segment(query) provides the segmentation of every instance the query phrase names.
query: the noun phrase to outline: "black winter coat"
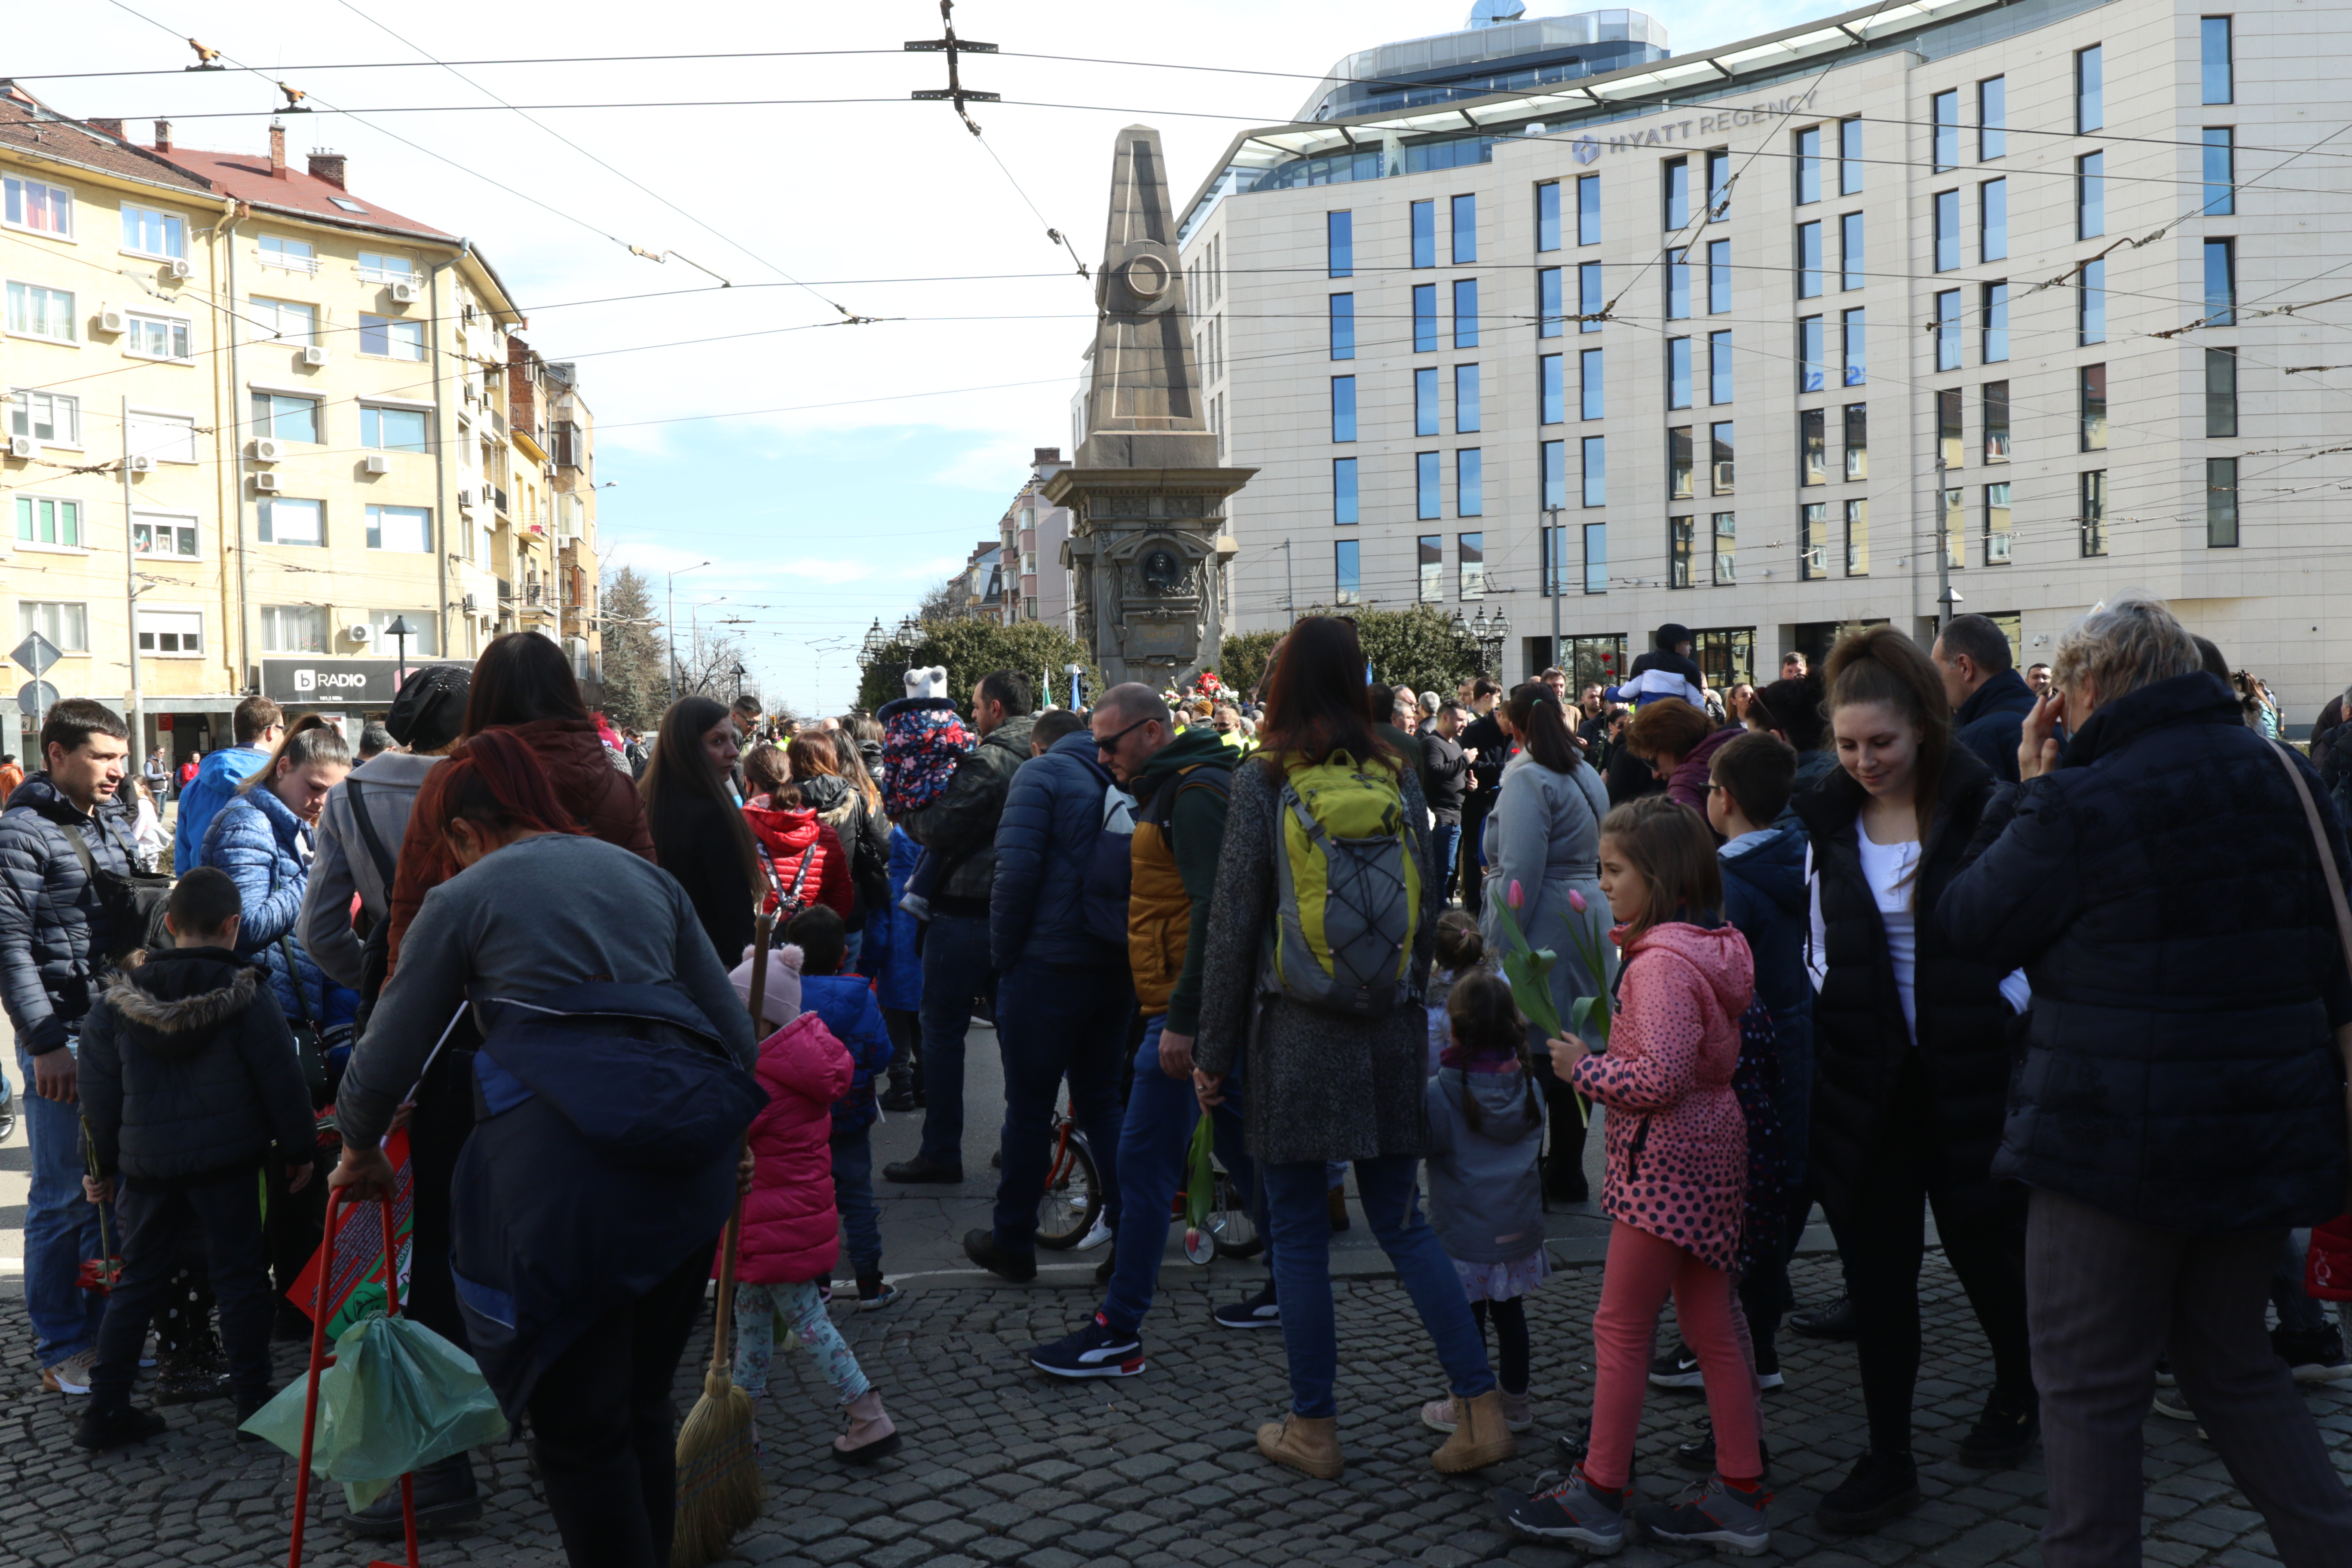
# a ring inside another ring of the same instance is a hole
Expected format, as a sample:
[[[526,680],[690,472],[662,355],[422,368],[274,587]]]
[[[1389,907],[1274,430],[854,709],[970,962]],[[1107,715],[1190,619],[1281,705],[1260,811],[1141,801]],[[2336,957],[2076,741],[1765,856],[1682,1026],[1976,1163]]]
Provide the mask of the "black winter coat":
[[[85,1022],[79,1056],[79,1090],[101,1171],[152,1183],[228,1174],[257,1169],[267,1156],[281,1166],[310,1163],[315,1154],[315,1121],[291,1032],[261,969],[221,948],[191,948],[155,952],[143,965],[110,978]]]
[[[96,866],[127,873],[132,864],[128,840],[80,812],[56,788],[46,773],[33,773],[12,793],[0,820],[0,996],[22,1052],[37,1056],[66,1046],[68,1027],[85,1015],[92,999],[106,935],[100,892],[84,870],[67,835],[68,825],[79,826]]]
[[[2019,779],[2018,756],[2023,720],[2033,709],[2036,698],[2014,668],[2002,671],[1986,681],[1957,710],[1953,720],[1955,738],[1986,763],[1998,779],[2015,784]]]
[[[1816,1068],[1810,1163],[1819,1197],[1832,1215],[1853,1213],[1889,1144],[1927,1142],[1937,1150],[1938,1174],[1965,1216],[1991,1218],[2017,1211],[2022,1192],[1994,1181],[1990,1167],[2000,1133],[2011,1066],[2004,1031],[2013,1015],[1998,986],[2010,967],[1956,952],[1933,915],[1960,869],[1995,782],[1975,753],[1955,745],[1948,758],[1938,805],[1912,889],[1917,942],[1914,975],[1917,1045],[1906,1026],[1885,926],[1861,862],[1857,824],[1865,792],[1843,768],[1832,772],[1797,803],[1810,837],[1825,931],[1826,975],[1812,1010]],[[1933,1126],[1890,1125],[1889,1111],[1913,1051],[1921,1057],[1937,1119]]]
[[[2067,1195],[2142,1226],[2203,1232],[2317,1224],[2342,1210],[2347,1173],[2344,1075],[2331,1030],[2352,1016],[2352,987],[2303,805],[2272,744],[2244,727],[2235,697],[2219,679],[2202,671],[2155,683],[2098,708],[2072,740],[2058,768],[2000,795],[1985,814],[1978,856],[1935,908],[1947,944],[1996,971],[2024,965],[2034,987],[2023,1061],[2011,1100],[1996,1173]],[[2339,875],[2352,885],[2352,858],[2331,809],[2319,805]]]

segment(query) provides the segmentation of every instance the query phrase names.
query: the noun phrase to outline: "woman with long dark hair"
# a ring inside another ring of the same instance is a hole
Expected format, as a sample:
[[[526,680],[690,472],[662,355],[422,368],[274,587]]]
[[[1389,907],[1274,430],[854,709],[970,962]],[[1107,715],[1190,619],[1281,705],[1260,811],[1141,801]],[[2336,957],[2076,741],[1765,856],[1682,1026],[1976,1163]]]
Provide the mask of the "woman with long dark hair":
[[[672,1385],[735,1189],[728,1178],[740,1124],[688,1171],[673,1150],[668,1163],[624,1167],[582,1157],[584,1142],[551,1124],[555,1096],[522,1094],[496,1121],[537,1130],[530,1151],[494,1142],[467,1158],[453,1264],[467,1279],[484,1371],[511,1415],[529,1410],[539,1472],[569,1561],[581,1568],[638,1568],[668,1562],[676,1481]],[[497,1027],[500,1003],[561,1004],[590,986],[665,993],[677,1023],[589,1021],[571,1026],[596,1036],[605,1069],[626,1067],[634,1041],[725,1056],[748,1070],[756,1051],[749,1019],[683,891],[646,861],[579,829],[523,737],[494,728],[478,734],[432,775],[440,784],[410,831],[431,830],[458,868],[425,902],[409,931],[411,959],[387,984],[344,1079],[336,1109],[346,1143],[332,1182],[365,1198],[389,1187],[394,1173],[378,1144],[457,1008]],[[569,1205],[593,1203],[593,1224],[575,1223]],[[533,1163],[533,1151],[561,1157],[552,1167]]]
[[[1224,1079],[1239,1070],[1247,1077],[1246,1141],[1263,1173],[1292,1391],[1288,1415],[1258,1429],[1259,1452],[1281,1464],[1326,1479],[1342,1473],[1334,1397],[1338,1351],[1329,1283],[1326,1163],[1352,1162],[1366,1217],[1409,1292],[1446,1371],[1459,1424],[1433,1460],[1441,1472],[1468,1471],[1512,1456],[1517,1445],[1505,1425],[1500,1394],[1459,1277],[1413,1199],[1417,1164],[1429,1141],[1425,1103],[1426,990],[1444,894],[1428,856],[1425,802],[1419,780],[1375,734],[1366,710],[1363,653],[1352,624],[1310,616],[1289,632],[1271,673],[1260,757],[1235,770],[1206,941],[1195,1079],[1204,1107],[1220,1103]],[[1400,803],[1390,821],[1402,839],[1418,900],[1413,939],[1392,998],[1375,998],[1365,1014],[1340,1013],[1260,987],[1260,962],[1284,920],[1277,868],[1298,822],[1294,776],[1333,763],[1350,768],[1355,782],[1394,787]]]
[[[1850,1532],[1878,1529],[1921,1501],[1912,1448],[1912,1400],[1922,1352],[1918,1281],[1923,1252],[1923,1205],[1933,1205],[1945,1256],[1963,1285],[1994,1356],[1994,1384],[1976,1426],[1958,1441],[1956,1458],[1973,1468],[2006,1468],[2025,1457],[2039,1429],[2023,1292],[2023,1191],[1992,1177],[2011,1067],[2005,1030],[2026,999],[1994,965],[1958,950],[1936,917],[1937,903],[1958,873],[1996,783],[1988,765],[1954,740],[1942,678],[1923,649],[1894,628],[1878,626],[1841,640],[1826,663],[1827,701],[1840,766],[1795,803],[1810,836],[1816,1068],[1811,1152],[1812,1184],[1838,1234],[1851,1291],[1870,1447],[1847,1479],[1822,1498],[1818,1515],[1825,1528]]]
[[[836,837],[845,856],[856,897],[846,919],[845,971],[855,969],[862,950],[863,935],[871,913],[887,905],[888,845],[880,815],[877,791],[870,796],[853,736],[843,731],[796,736],[786,749],[792,777],[800,788],[802,800]]]
[[[656,860],[686,890],[718,957],[727,968],[740,963],[754,936],[756,903],[769,887],[753,838],[731,795],[729,783],[740,746],[730,708],[706,697],[680,698],[663,716],[652,761],[640,785]]]
[[[1604,784],[1574,741],[1560,698],[1544,682],[1528,682],[1516,689],[1500,710],[1518,749],[1504,768],[1499,796],[1486,823],[1482,934],[1489,952],[1507,952],[1500,922],[1515,885],[1522,901],[1510,911],[1532,945],[1559,954],[1550,973],[1550,994],[1564,1025],[1577,998],[1602,994],[1614,978],[1615,960],[1606,938],[1608,923],[1598,880],[1599,827],[1610,806]],[[1583,1167],[1586,1124],[1574,1094],[1550,1072],[1543,1031],[1531,1022],[1527,1027],[1550,1126],[1543,1170],[1545,1197],[1577,1204],[1590,1196]],[[1603,956],[1605,973],[1589,973],[1570,928],[1580,929]],[[1581,1036],[1595,1051],[1606,1044],[1596,1028]],[[1571,898],[1580,898],[1588,908],[1579,913]]]

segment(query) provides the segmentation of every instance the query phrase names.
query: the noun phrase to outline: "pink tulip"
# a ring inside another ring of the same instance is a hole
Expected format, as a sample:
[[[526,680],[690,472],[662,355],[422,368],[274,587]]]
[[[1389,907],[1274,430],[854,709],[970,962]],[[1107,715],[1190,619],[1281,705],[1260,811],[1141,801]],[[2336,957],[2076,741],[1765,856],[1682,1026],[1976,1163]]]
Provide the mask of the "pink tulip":
[[[1524,895],[1521,883],[1515,878],[1509,884],[1507,895],[1507,903],[1516,912],[1524,907]]]
[[[1569,901],[1572,910],[1579,914],[1586,913],[1588,907],[1587,901],[1577,889],[1570,889],[1569,892]]]

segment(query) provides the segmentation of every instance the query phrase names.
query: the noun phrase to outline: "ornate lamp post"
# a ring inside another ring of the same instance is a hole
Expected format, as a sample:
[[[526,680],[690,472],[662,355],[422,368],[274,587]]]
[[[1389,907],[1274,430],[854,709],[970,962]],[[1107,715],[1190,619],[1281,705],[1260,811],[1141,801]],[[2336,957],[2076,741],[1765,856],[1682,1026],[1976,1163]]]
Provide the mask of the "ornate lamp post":
[[[861,664],[870,664],[877,658],[887,644],[877,616],[861,641]]]

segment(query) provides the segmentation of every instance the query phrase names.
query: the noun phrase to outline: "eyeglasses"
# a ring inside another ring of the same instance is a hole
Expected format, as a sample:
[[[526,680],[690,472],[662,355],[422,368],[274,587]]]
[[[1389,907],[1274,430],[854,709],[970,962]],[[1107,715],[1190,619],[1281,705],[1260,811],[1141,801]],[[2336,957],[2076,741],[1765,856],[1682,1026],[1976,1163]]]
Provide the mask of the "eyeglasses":
[[[1109,755],[1115,753],[1121,741],[1129,734],[1147,724],[1156,721],[1153,718],[1147,717],[1132,723],[1106,739],[1097,738],[1097,755]]]

